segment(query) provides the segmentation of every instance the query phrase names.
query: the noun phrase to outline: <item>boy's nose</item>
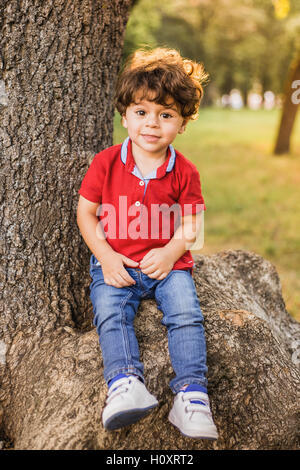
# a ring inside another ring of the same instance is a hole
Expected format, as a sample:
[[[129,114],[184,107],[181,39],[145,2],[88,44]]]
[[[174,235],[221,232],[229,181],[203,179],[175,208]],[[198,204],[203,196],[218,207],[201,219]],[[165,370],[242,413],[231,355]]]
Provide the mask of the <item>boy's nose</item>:
[[[146,124],[150,127],[157,127],[158,125],[158,119],[157,117],[153,115],[149,115],[148,118],[147,122]]]

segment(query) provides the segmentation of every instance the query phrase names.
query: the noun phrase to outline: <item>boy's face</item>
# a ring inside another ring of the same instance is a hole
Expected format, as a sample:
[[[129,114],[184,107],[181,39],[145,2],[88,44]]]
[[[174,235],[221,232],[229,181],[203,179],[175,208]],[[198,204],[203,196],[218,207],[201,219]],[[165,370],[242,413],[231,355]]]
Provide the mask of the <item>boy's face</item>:
[[[162,105],[146,99],[140,99],[137,95],[134,103],[127,107],[125,114],[122,117],[122,125],[127,128],[128,134],[132,141],[143,153],[146,157],[159,158],[166,152],[168,147],[173,141],[178,133],[183,133],[187,123],[181,115],[175,103],[170,99],[167,106]]]

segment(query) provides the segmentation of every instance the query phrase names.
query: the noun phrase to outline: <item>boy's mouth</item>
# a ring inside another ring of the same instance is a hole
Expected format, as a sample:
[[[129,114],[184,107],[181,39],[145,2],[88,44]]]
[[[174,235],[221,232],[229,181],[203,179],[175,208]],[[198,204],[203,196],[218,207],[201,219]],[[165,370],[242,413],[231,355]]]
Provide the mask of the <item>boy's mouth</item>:
[[[146,134],[142,134],[142,136],[145,140],[149,142],[153,142],[157,141],[160,137],[155,135]]]

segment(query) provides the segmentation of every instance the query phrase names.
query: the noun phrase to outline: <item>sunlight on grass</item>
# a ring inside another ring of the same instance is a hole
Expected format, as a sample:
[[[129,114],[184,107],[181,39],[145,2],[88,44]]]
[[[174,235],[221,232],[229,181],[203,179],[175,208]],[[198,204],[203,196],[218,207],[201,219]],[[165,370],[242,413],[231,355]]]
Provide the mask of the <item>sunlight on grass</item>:
[[[292,139],[292,150],[291,155],[273,156],[272,152],[280,115],[278,110],[267,111],[263,110],[258,111],[203,108],[197,121],[189,123],[184,134],[176,138],[174,146],[196,165],[201,176],[202,188],[207,208],[205,215],[205,242],[202,254],[208,254],[227,249],[241,249],[256,252],[274,264],[280,276],[287,309],[293,317],[300,321],[300,237],[299,233],[300,181],[300,120],[298,116]],[[127,136],[126,131],[120,126],[120,118],[117,114],[115,121],[114,143],[119,143]]]

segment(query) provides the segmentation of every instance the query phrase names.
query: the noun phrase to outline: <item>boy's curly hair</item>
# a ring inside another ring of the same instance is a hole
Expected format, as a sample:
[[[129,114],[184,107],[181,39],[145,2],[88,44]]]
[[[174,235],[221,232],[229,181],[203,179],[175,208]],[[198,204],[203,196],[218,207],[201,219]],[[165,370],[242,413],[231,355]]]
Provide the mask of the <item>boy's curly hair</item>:
[[[204,70],[203,64],[195,62],[191,60],[182,58],[180,54],[177,50],[165,48],[157,48],[150,50],[138,49],[128,58],[120,75],[117,81],[115,96],[115,106],[121,115],[125,114],[127,106],[135,102],[137,91],[142,93],[141,99],[148,99],[164,106],[170,106],[170,97],[175,101],[183,118],[188,119],[197,119],[198,115],[198,110],[203,94],[203,90],[202,85],[208,80],[208,75]]]

